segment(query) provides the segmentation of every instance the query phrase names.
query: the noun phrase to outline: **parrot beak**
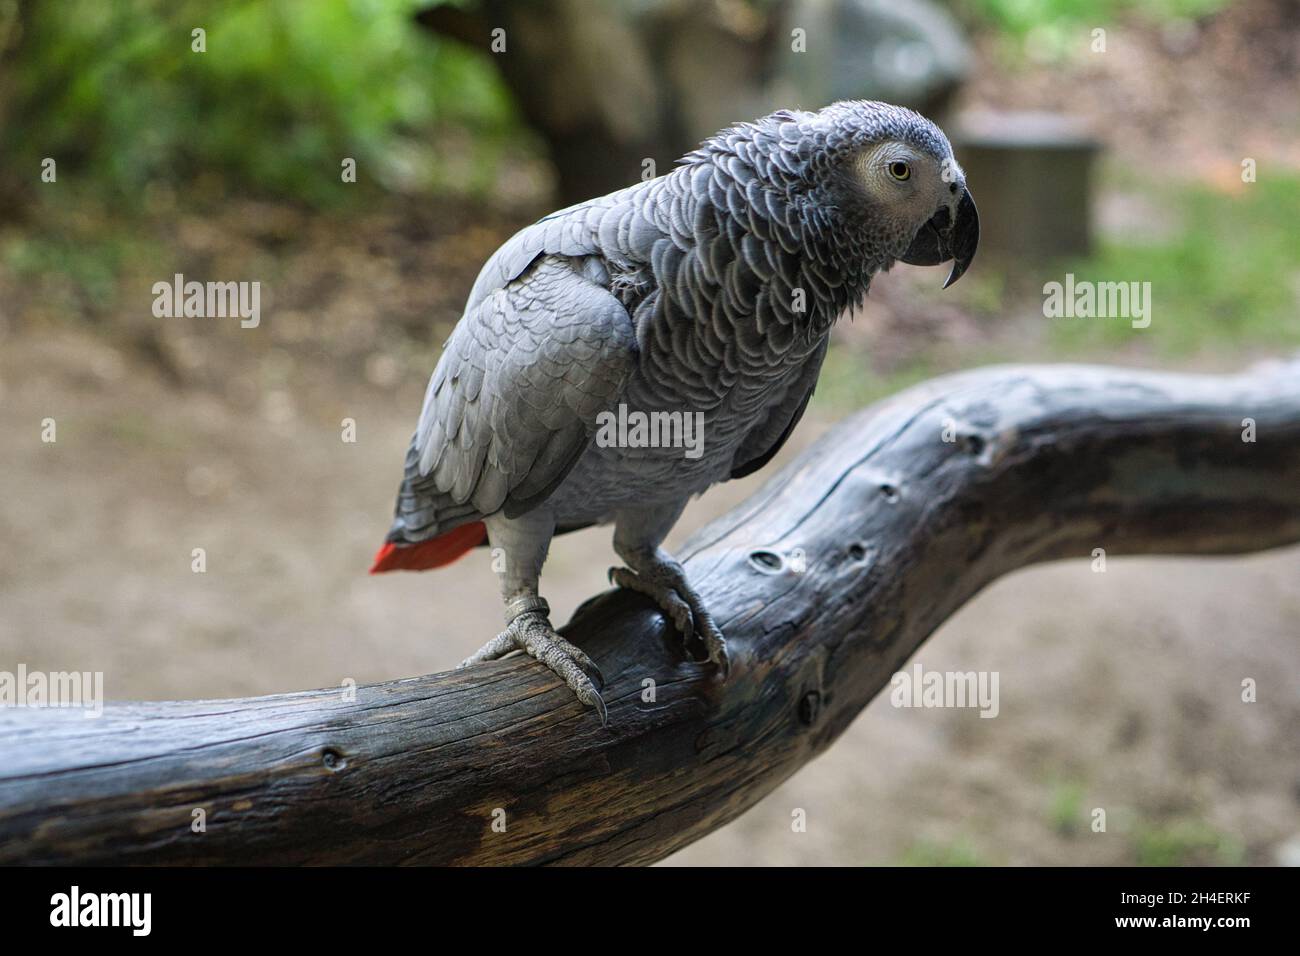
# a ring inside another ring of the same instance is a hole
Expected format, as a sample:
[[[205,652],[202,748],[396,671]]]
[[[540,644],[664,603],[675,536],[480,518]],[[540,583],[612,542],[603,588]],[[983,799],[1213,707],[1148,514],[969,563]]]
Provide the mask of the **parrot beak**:
[[[909,248],[900,258],[903,262],[916,265],[936,265],[951,260],[954,264],[944,285],[945,289],[958,280],[967,270],[975,255],[979,238],[979,220],[977,210],[969,191],[963,188],[961,197],[957,205],[955,215],[945,206],[921,227]]]

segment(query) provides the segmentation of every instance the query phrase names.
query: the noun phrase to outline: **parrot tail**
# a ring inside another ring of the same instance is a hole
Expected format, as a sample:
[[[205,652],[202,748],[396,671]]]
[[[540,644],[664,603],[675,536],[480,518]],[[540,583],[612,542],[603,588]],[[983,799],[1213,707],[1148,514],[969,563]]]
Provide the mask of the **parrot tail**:
[[[416,571],[436,568],[450,564],[486,540],[486,528],[484,522],[474,522],[459,527],[426,541],[408,545],[386,542],[376,555],[370,574],[375,574],[396,570],[409,570]]]

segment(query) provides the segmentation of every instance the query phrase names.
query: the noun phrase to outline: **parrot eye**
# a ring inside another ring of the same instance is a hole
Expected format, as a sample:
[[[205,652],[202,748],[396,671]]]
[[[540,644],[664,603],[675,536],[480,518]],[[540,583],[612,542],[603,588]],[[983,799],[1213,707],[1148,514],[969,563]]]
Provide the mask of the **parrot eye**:
[[[909,164],[906,162],[897,160],[890,163],[887,168],[891,177],[900,182],[907,181],[910,177],[911,172]]]

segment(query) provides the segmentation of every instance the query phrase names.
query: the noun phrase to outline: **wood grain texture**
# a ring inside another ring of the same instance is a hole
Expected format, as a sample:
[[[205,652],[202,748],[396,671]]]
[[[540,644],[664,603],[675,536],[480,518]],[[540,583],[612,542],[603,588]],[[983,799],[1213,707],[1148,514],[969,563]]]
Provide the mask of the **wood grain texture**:
[[[739,815],[831,743],[934,630],[976,592],[1003,573],[1043,560],[1106,554],[1230,554],[1300,542],[1300,362],[1266,365],[1239,376],[1192,376],[1079,366],[1000,367],[933,380],[846,419],[741,506],[696,534],[683,551],[687,569],[726,634],[733,662],[729,680],[686,658],[674,633],[647,600],[627,592],[606,592],[582,606],[563,632],[600,662],[611,723],[607,730],[548,670],[527,658],[360,688],[351,703],[336,689],[240,700],[108,704],[99,720],[68,710],[0,709],[0,863],[413,864],[643,864],[658,860]],[[191,833],[192,809],[207,813],[207,833]],[[491,829],[495,808],[505,810],[506,832]],[[1246,418],[1255,421],[1256,441],[1241,438]],[[655,681],[655,701],[642,699],[646,680]]]

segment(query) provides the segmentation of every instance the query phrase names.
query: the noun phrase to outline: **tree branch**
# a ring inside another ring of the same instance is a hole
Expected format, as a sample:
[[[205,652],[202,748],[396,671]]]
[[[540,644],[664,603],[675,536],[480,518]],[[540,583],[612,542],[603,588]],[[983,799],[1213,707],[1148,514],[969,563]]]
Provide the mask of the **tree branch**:
[[[338,689],[224,701],[109,704],[97,721],[73,710],[0,710],[0,863],[650,863],[738,816],[834,740],[930,633],[975,593],[1004,572],[1049,559],[1139,553],[1221,554],[1255,551],[1300,541],[1300,366],[1300,360],[1225,378],[1071,366],[993,368],[937,379],[845,420],[736,510],[697,533],[685,549],[687,569],[729,639],[734,665],[726,682],[711,667],[684,659],[676,636],[643,597],[609,591],[581,607],[564,632],[601,663],[611,723],[608,729],[544,668],[529,659],[510,659],[465,670],[358,688],[352,703]],[[206,811],[206,833],[191,832],[192,810]],[[1244,419],[1254,420],[1255,442],[1243,441]],[[504,810],[505,833],[493,830],[495,809]]]

